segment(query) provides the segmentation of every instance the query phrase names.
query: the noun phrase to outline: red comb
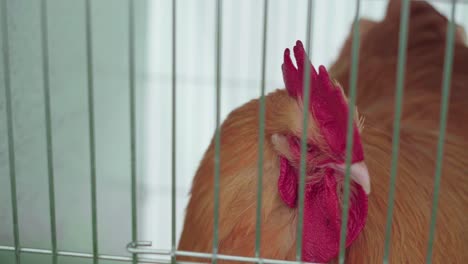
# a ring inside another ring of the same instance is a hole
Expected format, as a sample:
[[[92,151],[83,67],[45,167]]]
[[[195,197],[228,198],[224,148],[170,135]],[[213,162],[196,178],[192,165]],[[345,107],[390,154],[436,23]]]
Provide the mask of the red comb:
[[[304,77],[305,57],[310,66],[310,74],[312,75],[312,79],[316,79],[317,73],[314,67],[310,63],[307,57],[307,55],[301,42],[297,41],[296,45],[294,48],[294,53],[298,67],[298,69],[294,66],[292,61],[290,57],[290,50],[286,49],[284,53],[284,62],[282,66],[283,76],[286,88],[290,95],[294,97],[302,97],[303,93],[303,83]]]
[[[320,65],[318,74],[308,58],[307,54],[301,41],[297,41],[293,49],[295,58],[297,63],[297,70],[290,57],[290,50],[286,49],[284,53],[284,62],[282,66],[283,76],[286,88],[290,96],[294,97],[298,100],[302,100],[304,92],[304,73],[305,63],[309,63],[310,69],[310,101],[309,110],[314,116],[325,139],[333,152],[339,154],[344,154],[346,146],[346,136],[348,112],[348,106],[342,93],[339,87],[334,86],[325,67]],[[357,127],[354,123],[354,136],[353,161],[363,160],[363,152]]]

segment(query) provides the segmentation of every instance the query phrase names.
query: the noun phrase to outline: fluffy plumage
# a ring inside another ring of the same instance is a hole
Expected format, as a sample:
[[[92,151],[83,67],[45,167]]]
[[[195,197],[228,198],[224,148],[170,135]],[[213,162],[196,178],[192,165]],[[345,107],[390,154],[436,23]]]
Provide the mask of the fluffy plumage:
[[[430,5],[422,1],[411,1],[410,18],[402,118],[398,176],[396,186],[395,207],[391,240],[390,263],[424,263],[426,257],[433,192],[440,110],[442,79],[447,20]],[[394,115],[394,106],[401,0],[391,0],[385,18],[380,22],[361,20],[361,48],[359,61],[358,94],[357,102],[362,115],[366,116],[366,128],[361,135],[366,155],[366,159],[372,179],[373,192],[369,197],[369,214],[367,223],[362,235],[354,242],[348,253],[347,263],[380,263],[383,257],[384,231],[387,215],[391,145],[391,134]],[[468,138],[468,107],[468,49],[464,43],[465,37],[463,28],[458,27],[456,38],[447,129],[436,231],[433,256],[433,263],[468,263],[468,191]],[[350,69],[351,39],[349,37],[338,59],[330,71],[332,76],[344,84],[348,82]]]
[[[309,109],[303,107],[303,75],[305,63],[310,63],[301,42],[297,42],[294,52],[298,67],[293,66],[288,49],[285,52],[283,70],[286,90],[278,90],[266,96],[266,110],[264,162],[264,175],[262,219],[262,258],[294,259],[295,251],[300,149],[303,111],[307,111],[309,118],[307,136],[308,146],[306,171],[307,171],[304,209],[303,260],[310,262],[327,262],[338,254],[341,222],[341,198],[345,155],[348,106],[341,87],[332,81],[324,67],[320,67],[317,73],[311,64],[311,93]],[[233,111],[221,126],[221,160],[219,253],[253,257],[254,250],[257,162],[258,138],[258,116],[259,104],[258,100],[254,100]],[[203,252],[211,252],[212,246],[214,149],[212,141],[195,176],[179,249]],[[359,184],[353,182],[352,188],[346,245],[349,246],[356,238],[364,226],[367,213],[367,197],[365,191],[369,192],[369,181],[357,122],[353,125],[355,142],[352,153],[352,176]]]

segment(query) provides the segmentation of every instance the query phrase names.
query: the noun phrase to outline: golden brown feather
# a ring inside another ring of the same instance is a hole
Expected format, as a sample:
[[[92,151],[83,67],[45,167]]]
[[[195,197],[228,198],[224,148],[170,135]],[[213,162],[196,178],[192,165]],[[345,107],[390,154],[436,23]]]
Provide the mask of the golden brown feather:
[[[439,122],[442,80],[447,20],[427,2],[411,2],[409,33],[405,78],[398,176],[397,180],[391,246],[391,263],[424,263],[427,252],[430,214],[432,203]],[[348,263],[377,263],[383,260],[384,232],[387,214],[391,152],[391,130],[393,126],[398,42],[401,1],[390,1],[385,19],[380,22],[361,20],[361,51],[359,61],[358,94],[357,104],[366,118],[366,127],[362,136],[365,147],[366,159],[372,179],[373,192],[369,197],[369,218],[363,233],[353,245],[348,253]],[[468,133],[468,76],[465,71],[468,67],[468,49],[464,42],[466,38],[462,27],[457,27],[446,140],[433,257],[434,263],[468,263],[468,257],[468,185],[468,141],[466,137]],[[339,58],[331,70],[334,77],[344,84],[348,82],[350,66],[351,35],[344,46]]]

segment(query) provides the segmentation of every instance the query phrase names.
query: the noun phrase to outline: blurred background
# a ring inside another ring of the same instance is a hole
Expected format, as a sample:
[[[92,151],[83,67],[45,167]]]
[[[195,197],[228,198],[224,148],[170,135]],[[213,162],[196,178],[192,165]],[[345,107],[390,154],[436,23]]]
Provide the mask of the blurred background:
[[[139,239],[153,241],[153,248],[170,249],[171,225],[171,106],[172,48],[177,50],[177,189],[177,236],[180,233],[192,178],[213,134],[215,125],[215,0],[177,0],[177,46],[173,47],[171,36],[172,0],[135,0],[135,23],[137,135],[138,219]],[[57,232],[59,250],[83,252],[92,252],[89,138],[85,20],[84,0],[48,0],[48,26],[52,123],[53,162],[55,173]],[[91,2],[92,12],[93,58],[97,179],[98,238],[100,254],[128,256],[125,247],[131,239],[129,70],[128,0],[95,0]],[[34,0],[7,0],[10,68],[20,242],[22,247],[45,249],[51,248],[43,84],[43,70],[40,22],[40,1]],[[224,0],[222,14],[222,68],[221,114],[223,118],[236,107],[260,95],[263,13],[263,1],[241,0]],[[294,45],[297,39],[305,40],[306,32],[307,0],[270,0],[268,12],[266,92],[283,87],[281,67],[283,50]],[[312,19],[312,64],[330,66],[336,57],[349,31],[355,12],[355,1],[343,0],[315,0]],[[0,246],[13,246],[13,236],[6,119],[4,65],[0,64]],[[361,0],[361,17],[379,20],[383,17],[387,3],[383,0]],[[457,9],[457,23],[468,29],[468,4],[460,3]],[[51,256],[24,254],[21,263],[51,263]],[[14,252],[0,251],[0,263],[14,263]],[[451,1],[438,1],[435,6],[447,16]],[[91,263],[91,260],[60,257],[62,263]]]

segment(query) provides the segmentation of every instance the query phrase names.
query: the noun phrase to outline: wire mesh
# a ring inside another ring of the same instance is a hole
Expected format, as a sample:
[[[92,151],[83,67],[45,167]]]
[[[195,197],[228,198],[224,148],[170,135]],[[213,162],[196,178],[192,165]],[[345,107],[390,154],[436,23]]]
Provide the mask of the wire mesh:
[[[261,233],[261,225],[262,199],[263,175],[264,153],[265,120],[265,85],[266,63],[267,37],[268,27],[267,29],[268,15],[268,0],[264,0],[263,5],[263,25],[262,48],[262,58],[261,75],[260,98],[259,125],[259,130],[258,157],[258,168],[257,191],[256,225],[255,242],[255,256],[260,259]]]
[[[96,264],[99,262],[98,255],[99,255],[98,246],[97,211],[96,184],[96,157],[95,134],[95,121],[94,98],[94,82],[93,59],[93,48],[92,41],[93,43],[91,12],[91,0],[87,0],[85,3],[86,29],[86,44],[87,72],[88,98],[88,108],[89,130],[89,139],[90,161],[90,174],[91,196],[91,207],[92,237],[93,263]]]
[[[353,135],[354,109],[356,100],[356,96],[358,69],[359,50],[360,42],[359,27],[360,25],[359,20],[361,0],[356,0],[356,8],[353,26],[352,52],[351,59],[351,71],[349,83],[349,94],[347,128],[346,143],[345,171],[343,200],[340,237],[339,263],[343,264],[345,260],[345,247],[347,228],[349,209],[350,181],[350,170],[354,140]]]
[[[55,253],[57,256],[70,257],[81,259],[93,259],[95,258],[94,254],[90,253],[77,252],[69,251],[58,251]],[[118,256],[112,255],[99,255],[96,257],[100,260],[107,260],[111,261],[131,263],[133,261],[133,257]],[[19,248],[19,253],[29,253],[41,255],[54,255],[54,252],[52,250],[32,248]],[[168,261],[164,259],[157,259],[152,258],[150,259],[146,258],[138,257],[138,263],[168,263]],[[0,246],[0,251],[16,251],[15,247]],[[189,262],[177,262],[180,263],[191,263]]]
[[[5,85],[6,110],[7,114],[7,126],[8,148],[8,155],[10,175],[11,200],[12,206],[13,229],[16,263],[20,264],[20,244],[18,220],[18,214],[16,180],[15,150],[14,143],[13,117],[12,108],[11,85],[10,80],[10,69],[9,40],[8,10],[8,5],[6,1],[2,1],[2,29],[3,43],[2,43],[4,75]]]
[[[135,98],[135,42],[134,7],[134,1],[128,1],[128,16],[129,52],[129,89],[130,123],[130,141],[131,175],[131,215],[132,241],[138,241],[137,210],[137,192],[136,151],[136,127]],[[132,259],[132,263],[137,264],[137,255],[133,253]]]
[[[451,78],[454,54],[455,24],[456,0],[452,0],[451,13],[450,20],[448,24],[446,42],[443,76],[442,87],[442,97],[440,115],[440,120],[439,137],[437,147],[437,152],[436,157],[437,157],[435,173],[435,179],[433,197],[431,215],[429,236],[426,263],[432,263],[432,255],[435,232],[440,186],[444,148],[446,132],[447,120]]]
[[[42,43],[43,79],[44,81],[43,86],[44,90],[45,112],[46,131],[47,153],[47,167],[49,175],[48,181],[49,185],[49,196],[50,218],[51,241],[52,255],[52,263],[56,264],[58,260],[57,255],[57,238],[56,225],[55,192],[54,170],[53,161],[52,131],[51,118],[50,90],[49,69],[49,52],[47,18],[47,0],[41,0],[41,27]]]
[[[172,222],[171,227],[171,248],[172,252],[171,257],[171,262],[174,263],[176,262],[175,254],[174,253],[176,249],[176,182],[176,172],[177,174],[176,165],[176,146],[177,148],[176,139],[176,124],[177,114],[176,116],[177,102],[176,98],[177,92],[177,85],[176,78],[177,70],[176,61],[177,55],[176,50],[177,40],[176,36],[177,28],[177,8],[177,1],[174,0],[172,3],[172,42],[173,46],[172,53],[172,122],[172,126],[171,151],[172,149],[171,168],[172,172],[171,179],[171,200],[172,204],[171,211]]]
[[[300,163],[300,175],[299,188],[298,211],[297,238],[296,236],[296,260],[301,262],[302,258],[303,227],[304,211],[305,182],[307,143],[308,133],[308,127],[309,111],[303,111],[302,124],[301,146]],[[304,89],[303,108],[305,109],[309,109],[310,97],[310,64],[308,59],[304,59],[304,84],[303,91]],[[311,26],[312,10],[313,4],[311,0],[309,0],[308,3],[307,13],[306,47],[308,54],[310,54],[311,48]]]
[[[397,169],[399,149],[400,131],[401,114],[404,85],[404,78],[406,57],[409,16],[409,0],[405,0],[402,4],[401,9],[401,16],[399,38],[398,63],[397,68],[396,96],[395,103],[395,115],[393,129],[393,138],[391,168],[389,199],[385,232],[384,257],[383,262],[386,264],[389,262],[390,250],[390,239],[391,233],[394,202]]]
[[[215,22],[216,26],[215,37],[215,76],[215,90],[216,98],[215,102],[216,112],[215,120],[216,124],[215,137],[215,147],[214,170],[214,208],[213,253],[212,263],[217,264],[217,259],[219,235],[219,196],[220,182],[221,144],[220,110],[221,98],[221,49],[222,41],[221,43],[222,35],[222,0],[217,0],[216,5],[216,18]]]
[[[176,198],[175,194],[176,180],[176,97],[177,93],[176,78],[177,69],[176,64],[176,17],[176,0],[172,1],[172,137],[172,247],[170,251],[164,251],[148,249],[128,248],[133,257],[113,256],[99,254],[98,245],[96,173],[96,160],[94,102],[92,31],[91,0],[85,2],[87,76],[88,96],[90,167],[92,239],[92,253],[84,253],[58,250],[55,209],[55,195],[50,96],[48,25],[47,0],[41,0],[41,31],[46,133],[51,239],[51,250],[21,247],[18,222],[18,212],[16,184],[16,173],[12,102],[10,79],[8,7],[7,1],[2,1],[2,44],[8,136],[8,149],[14,242],[14,247],[0,246],[0,251],[14,251],[16,263],[21,263],[20,253],[31,253],[52,255],[52,263],[57,263],[58,256],[68,256],[92,259],[94,264],[102,260],[109,260],[138,263],[168,263],[167,260],[144,259],[137,255],[141,253],[170,256],[172,264],[176,262],[175,256],[197,257],[201,259],[223,260],[265,263],[301,263],[303,221],[306,162],[308,114],[305,110],[302,122],[303,126],[301,146],[300,174],[296,261],[286,261],[261,258],[261,218],[263,166],[263,156],[265,125],[265,77],[268,24],[268,0],[263,1],[263,17],[262,56],[259,121],[258,170],[255,248],[255,257],[230,256],[218,253],[219,227],[219,206],[221,135],[220,120],[221,93],[222,0],[216,0],[215,76],[216,110],[215,157],[215,177],[213,254],[182,251],[176,250]],[[404,87],[406,52],[409,18],[409,0],[405,0],[402,5],[400,27],[395,108],[389,200],[385,233],[384,263],[389,263],[390,239],[397,172],[401,113]],[[451,14],[448,25],[442,88],[442,99],[440,115],[440,122],[435,179],[426,262],[431,264],[441,177],[451,75],[454,52],[456,0],[451,0]],[[345,244],[349,205],[351,152],[353,144],[353,130],[354,108],[356,97],[359,49],[359,16],[361,1],[356,0],[356,11],[353,24],[353,31],[349,104],[350,109],[348,119],[345,178],[341,230],[339,263],[345,263]],[[137,241],[137,233],[136,142],[135,83],[134,2],[129,0],[129,76],[131,139],[131,199],[132,209],[131,213],[132,223],[131,229],[133,243]],[[309,55],[311,48],[311,23],[314,4],[312,0],[308,0],[306,46]],[[310,75],[304,73],[304,108],[309,107]],[[304,68],[306,73],[310,70],[307,62]]]

